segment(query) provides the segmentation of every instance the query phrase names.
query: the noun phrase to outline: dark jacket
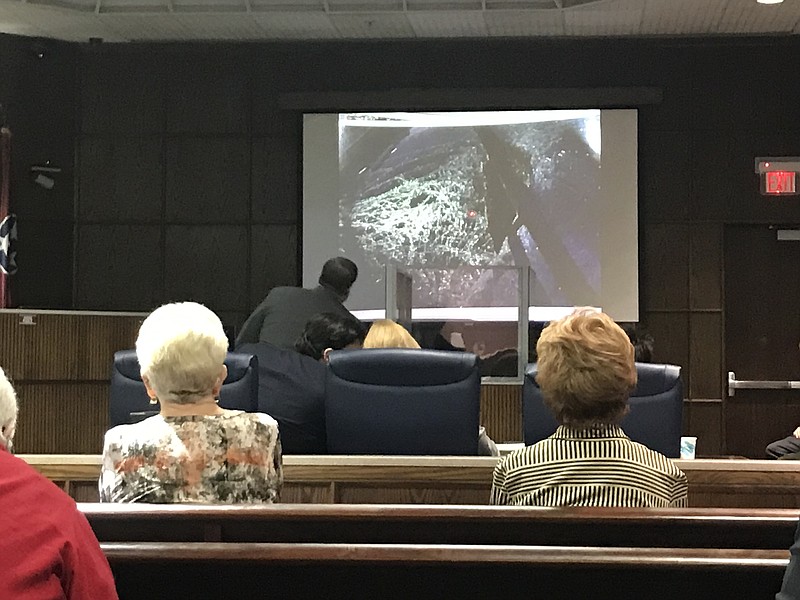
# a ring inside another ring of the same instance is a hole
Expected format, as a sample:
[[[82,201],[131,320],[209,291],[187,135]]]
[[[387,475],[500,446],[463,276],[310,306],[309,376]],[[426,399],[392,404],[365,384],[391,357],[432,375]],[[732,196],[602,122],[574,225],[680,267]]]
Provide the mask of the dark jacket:
[[[781,590],[776,596],[776,600],[796,600],[800,599],[800,522],[795,534],[795,540],[790,550],[790,561],[785,572]]]
[[[297,339],[303,331],[308,320],[320,313],[330,312],[349,317],[353,317],[332,291],[321,286],[311,289],[292,287],[274,287],[262,302],[253,312],[243,326],[236,340],[237,351],[242,344],[261,342],[267,342],[280,348],[292,349]]]
[[[327,453],[324,406],[326,366],[319,362],[291,350],[282,349],[267,343],[244,344],[237,350],[257,355],[259,363],[259,380],[258,411],[272,416],[278,423],[283,454],[323,454]]]

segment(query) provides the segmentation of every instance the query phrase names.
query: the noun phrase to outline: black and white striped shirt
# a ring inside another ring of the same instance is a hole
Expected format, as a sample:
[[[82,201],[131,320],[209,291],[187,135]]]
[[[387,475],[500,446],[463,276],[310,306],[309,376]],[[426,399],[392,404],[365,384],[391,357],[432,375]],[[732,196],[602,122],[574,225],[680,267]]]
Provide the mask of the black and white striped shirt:
[[[685,507],[687,500],[687,482],[685,474],[668,458],[636,442],[631,441],[617,425],[599,425],[588,429],[578,429],[562,426],[549,438],[508,455],[498,463],[494,471],[490,503],[497,505],[655,507]]]

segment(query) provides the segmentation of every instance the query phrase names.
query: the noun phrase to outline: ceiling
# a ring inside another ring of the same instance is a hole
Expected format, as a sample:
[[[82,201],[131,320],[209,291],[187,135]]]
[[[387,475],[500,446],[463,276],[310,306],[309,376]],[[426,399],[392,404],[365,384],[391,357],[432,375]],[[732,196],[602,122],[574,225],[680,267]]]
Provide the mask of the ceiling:
[[[791,0],[775,5],[756,4],[756,0],[0,0],[0,32],[84,42],[97,37],[109,42],[141,41],[235,40],[372,39],[528,37],[757,35],[764,34],[793,35],[800,33],[800,0]]]

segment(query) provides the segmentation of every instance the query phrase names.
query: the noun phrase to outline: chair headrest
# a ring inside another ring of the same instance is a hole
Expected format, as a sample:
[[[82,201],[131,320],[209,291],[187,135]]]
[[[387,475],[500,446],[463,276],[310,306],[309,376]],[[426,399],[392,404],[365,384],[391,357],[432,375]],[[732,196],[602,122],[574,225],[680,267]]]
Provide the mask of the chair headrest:
[[[228,370],[228,373],[224,383],[227,384],[241,380],[248,372],[254,359],[251,353],[228,352],[224,362]],[[136,381],[141,381],[141,377],[140,366],[134,349],[128,349],[115,352],[114,357],[114,367],[123,377]]]
[[[636,363],[637,377],[637,384],[635,388],[631,393],[631,397],[651,396],[664,393],[678,385],[680,378],[680,367],[673,365],[645,363]]]
[[[631,393],[631,397],[651,396],[663,393],[674,388],[680,381],[680,367],[674,365],[646,363],[635,363],[637,374],[637,385]],[[525,370],[525,379],[538,387],[535,377],[538,372],[538,364],[528,364]]]
[[[114,367],[120,374],[129,379],[141,381],[140,368],[136,354],[136,350],[131,349],[115,352],[114,357]]]
[[[447,351],[391,348],[393,349],[363,349],[341,350],[330,353],[329,367],[332,374],[340,379],[370,385],[397,386],[425,386],[444,385],[468,379],[477,370],[477,357],[470,353]],[[413,379],[407,376],[411,370],[414,374]]]
[[[241,380],[248,372],[255,359],[253,353],[228,352],[224,362],[228,371],[227,376],[224,382],[226,384],[232,383]]]

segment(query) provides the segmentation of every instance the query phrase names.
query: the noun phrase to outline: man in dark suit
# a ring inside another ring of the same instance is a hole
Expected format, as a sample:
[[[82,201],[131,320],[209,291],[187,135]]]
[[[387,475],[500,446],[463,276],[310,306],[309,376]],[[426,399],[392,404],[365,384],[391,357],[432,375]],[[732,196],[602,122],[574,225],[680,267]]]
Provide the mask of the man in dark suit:
[[[352,261],[343,257],[336,257],[328,260],[323,267],[318,286],[312,289],[293,287],[277,287],[272,289],[262,303],[257,307],[244,324],[236,340],[237,349],[243,344],[259,342],[267,342],[280,348],[291,349],[310,318],[320,313],[333,313],[352,318],[352,314],[343,305],[358,274],[358,269]]]

